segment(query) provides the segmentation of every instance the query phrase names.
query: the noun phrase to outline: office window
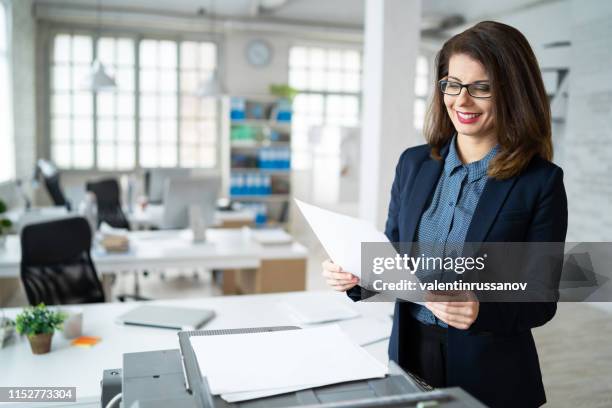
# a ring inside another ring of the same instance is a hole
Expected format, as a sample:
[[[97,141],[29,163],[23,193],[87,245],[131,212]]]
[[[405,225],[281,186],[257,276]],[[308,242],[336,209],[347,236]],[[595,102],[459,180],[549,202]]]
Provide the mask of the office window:
[[[197,88],[202,80],[211,77],[217,68],[216,45],[208,42],[158,40],[145,38],[139,41],[134,37],[103,36],[96,41],[91,34],[62,33],[54,37],[51,59],[51,151],[53,160],[62,168],[75,169],[94,168],[104,170],[125,170],[139,167],[213,167],[217,165],[218,111],[216,101],[196,97]],[[116,79],[117,90],[95,93],[84,89],[82,82],[89,72],[94,55],[103,63],[108,73]]]
[[[289,84],[300,91],[294,100],[293,109],[292,140],[293,159],[292,167],[297,168],[308,168],[310,164],[310,153],[308,139],[309,129],[313,126],[330,125],[347,126],[351,127],[360,125],[361,69],[361,53],[356,50],[296,46],[291,48],[289,60]]]
[[[177,69],[177,43],[172,41],[148,40],[141,40],[140,45],[140,90],[139,94],[140,106],[140,166],[145,167],[176,167],[178,163],[177,149],[178,145],[177,126],[177,114],[178,110],[177,97],[178,78]]]
[[[422,131],[427,108],[427,100],[429,92],[429,64],[427,58],[423,56],[418,56],[416,63],[415,88],[414,115],[414,125],[417,131]]]
[[[309,161],[309,145],[308,132],[311,127],[316,126],[320,126],[324,124],[325,97],[320,94],[299,94],[294,100],[293,107],[292,130],[292,148],[293,152],[292,165],[295,168],[301,168],[308,167]]]
[[[339,95],[329,95],[326,99],[326,120],[327,124],[352,127],[359,125],[359,98],[355,96]]]
[[[91,168],[94,164],[93,97],[92,93],[83,89],[82,81],[89,72],[93,57],[93,42],[91,37],[82,35],[63,34],[57,36],[54,41],[52,58],[51,137],[52,146],[51,153],[53,159],[59,167],[82,169]]]
[[[134,57],[134,40],[127,38],[102,37],[98,41],[97,57],[103,63],[109,75],[116,79],[117,89],[111,92],[101,92],[96,94],[97,108],[96,117],[97,137],[96,146],[97,168],[108,170],[120,170],[133,168],[135,164],[135,109],[134,92],[135,88]]]
[[[180,57],[181,108],[180,113],[180,162],[183,167],[214,167],[217,161],[216,144],[218,131],[217,126],[217,102],[212,98],[201,98],[193,94],[202,82],[211,78],[216,68],[216,46],[211,43],[181,42]]]
[[[8,25],[6,9],[4,3],[0,2],[0,147],[0,182],[11,180],[14,176],[15,163],[14,159],[15,153],[13,142],[12,122],[11,118],[12,114],[10,100],[10,79],[8,41]]]

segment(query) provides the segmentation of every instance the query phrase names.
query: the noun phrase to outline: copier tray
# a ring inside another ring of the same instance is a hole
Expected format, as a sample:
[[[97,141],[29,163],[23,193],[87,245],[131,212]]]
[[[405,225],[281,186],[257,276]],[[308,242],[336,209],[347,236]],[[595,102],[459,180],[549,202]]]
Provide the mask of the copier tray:
[[[130,353],[124,354],[123,369],[105,370],[102,382],[102,407],[118,392],[122,392],[122,406],[126,408],[156,408],[160,407],[183,408],[264,408],[311,407],[332,408],[385,407],[416,407],[419,402],[436,401],[439,408],[484,407],[481,403],[459,388],[437,389],[433,390],[409,375],[393,362],[389,362],[389,374],[384,378],[380,378],[341,383],[252,400],[234,403],[228,403],[217,396],[211,395],[205,378],[201,377],[198,366],[190,346],[189,337],[194,336],[300,329],[296,327],[275,327],[267,328],[192,331],[179,333],[180,349]]]

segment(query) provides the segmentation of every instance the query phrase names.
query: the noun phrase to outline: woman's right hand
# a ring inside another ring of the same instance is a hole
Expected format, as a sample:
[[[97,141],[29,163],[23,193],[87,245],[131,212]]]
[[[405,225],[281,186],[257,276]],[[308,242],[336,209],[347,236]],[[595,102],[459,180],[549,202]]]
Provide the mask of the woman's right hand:
[[[323,269],[322,274],[329,286],[338,291],[346,291],[356,286],[359,282],[359,278],[348,272],[343,271],[342,267],[334,263],[330,259],[323,261],[322,266]]]

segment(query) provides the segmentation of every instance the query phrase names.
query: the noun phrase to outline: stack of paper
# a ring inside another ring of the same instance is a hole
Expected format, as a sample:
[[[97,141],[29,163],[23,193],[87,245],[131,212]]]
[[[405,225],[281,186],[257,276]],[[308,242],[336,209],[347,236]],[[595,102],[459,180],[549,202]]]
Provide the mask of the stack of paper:
[[[228,402],[236,402],[342,382],[384,377],[387,373],[387,368],[362,348],[351,341],[337,325],[328,325],[323,327],[273,332],[191,337],[191,343],[196,355],[201,373],[207,380],[212,395],[219,395]]]
[[[332,298],[328,295],[321,295],[319,296],[311,296],[300,298],[293,298],[281,302],[282,307],[286,310],[296,319],[298,324],[303,325],[314,324],[356,318],[361,315],[351,307],[341,300]],[[346,300],[349,301],[345,296]]]

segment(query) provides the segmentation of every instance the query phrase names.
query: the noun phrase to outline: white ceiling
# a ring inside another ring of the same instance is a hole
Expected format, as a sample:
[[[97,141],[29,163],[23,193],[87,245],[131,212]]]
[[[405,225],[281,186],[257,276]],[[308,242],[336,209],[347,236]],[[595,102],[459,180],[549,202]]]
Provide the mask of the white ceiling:
[[[126,8],[145,11],[167,12],[185,14],[196,14],[198,9],[210,10],[214,4],[214,14],[234,18],[243,18],[254,17],[254,12],[258,4],[265,3],[283,2],[279,0],[102,0],[33,0],[37,3],[48,3],[84,7],[96,7],[99,1],[102,8]],[[364,0],[286,0],[284,5],[266,16],[285,20],[293,20],[344,25],[362,25],[364,12]],[[539,3],[552,2],[556,0],[507,0],[501,1],[479,0],[422,0],[424,18],[434,18],[458,14],[463,16],[467,22],[478,20],[507,13]]]

